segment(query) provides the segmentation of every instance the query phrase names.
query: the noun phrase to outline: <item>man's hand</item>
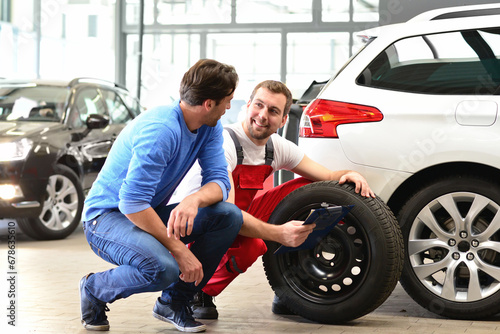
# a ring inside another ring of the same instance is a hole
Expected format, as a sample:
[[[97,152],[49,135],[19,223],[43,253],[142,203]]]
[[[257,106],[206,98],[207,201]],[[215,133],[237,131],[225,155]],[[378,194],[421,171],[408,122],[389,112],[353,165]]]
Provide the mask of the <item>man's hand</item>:
[[[192,196],[188,196],[182,201],[171,211],[167,227],[167,235],[169,238],[173,235],[178,241],[182,237],[186,236],[191,234],[193,227],[194,219],[198,212],[198,208],[199,202]]]
[[[348,172],[342,175],[339,180],[339,184],[342,184],[346,182],[350,182],[355,184],[355,192],[361,194],[361,196],[367,197],[371,197],[375,198],[376,197],[374,193],[369,186],[365,178],[360,174],[356,172],[352,171],[348,171]]]
[[[172,210],[169,219],[167,229],[167,235],[169,238],[173,235],[177,240],[181,237],[191,234],[193,227],[194,219],[198,212],[198,209],[212,205],[222,200],[223,196],[220,186],[214,182],[209,182],[192,194],[186,197],[178,204],[174,210]]]
[[[197,286],[202,280],[204,275],[202,265],[196,257],[186,245],[182,241],[169,237],[165,231],[165,225],[155,211],[150,207],[142,211],[131,214],[126,214],[127,218],[131,220],[135,225],[153,236],[158,240],[173,254],[181,272],[180,279],[186,282],[194,282]],[[184,208],[184,205],[190,206],[188,201],[179,208],[178,212],[174,215],[176,219],[172,219],[172,214],[169,221],[169,228],[175,224],[170,225],[170,220],[182,221],[186,217],[196,216],[191,211]],[[177,230],[180,236],[180,229]],[[191,229],[187,232],[191,233]],[[191,227],[192,230],[192,222]]]
[[[285,246],[292,247],[296,247],[301,245],[307,238],[311,232],[312,232],[316,225],[314,224],[303,225],[302,221],[293,220],[279,226],[281,230],[280,243]]]
[[[189,249],[188,247],[184,246],[173,254],[178,264],[181,273],[179,277],[183,282],[189,283],[194,282],[196,286],[201,283],[204,276],[203,271],[202,265],[193,253]]]

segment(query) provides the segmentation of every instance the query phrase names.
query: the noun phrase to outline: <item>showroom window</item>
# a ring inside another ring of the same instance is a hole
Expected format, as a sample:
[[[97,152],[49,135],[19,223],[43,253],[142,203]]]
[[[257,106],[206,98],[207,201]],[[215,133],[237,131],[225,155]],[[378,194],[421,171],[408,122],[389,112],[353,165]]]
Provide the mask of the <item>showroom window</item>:
[[[185,71],[200,58],[200,34],[182,34],[148,34],[144,36],[143,43],[143,57],[141,73],[141,87],[142,89],[141,100],[144,106],[151,106],[161,104],[166,104],[178,98],[179,84]],[[138,68],[138,34],[132,34],[127,36],[126,78],[127,86],[131,92],[135,92],[136,88]]]
[[[183,24],[187,22],[206,23],[229,23],[231,19],[231,1],[229,0],[210,1],[200,0],[192,0],[190,1],[160,1],[158,4],[158,14],[157,21],[161,24]]]
[[[372,62],[357,79],[358,84],[372,87],[409,92],[457,95],[493,95],[500,85],[500,51],[498,47],[500,43],[500,30],[494,30],[471,30],[411,37],[398,41],[389,47],[376,58]]]
[[[0,0],[0,8],[2,9],[0,25],[0,77],[29,79],[38,78],[58,79],[69,80],[79,76],[90,76],[110,80],[115,80],[115,58],[114,45],[115,1],[38,0],[24,1]]]
[[[98,23],[98,19],[97,15],[89,15],[88,18],[88,37],[97,37]]]
[[[144,24],[149,25],[156,23],[163,24],[179,24],[194,23],[199,24],[212,23],[229,23],[231,20],[231,0],[225,0],[211,1],[201,0],[181,1],[175,0],[153,1],[144,1]],[[126,0],[126,13],[125,11],[126,20],[126,24],[136,25],[139,21],[139,1],[135,0]]]
[[[118,55],[117,64],[125,64],[119,72],[130,91],[137,91],[145,107],[167,103],[172,99],[178,98],[178,83],[182,74],[200,58],[212,58],[235,66],[240,78],[235,97],[237,107],[246,99],[257,82],[268,79],[280,80],[286,83],[295,98],[299,98],[313,80],[320,81],[326,80],[339,70],[359,46],[353,33],[378,25],[379,0],[334,0],[258,0],[180,1],[172,0],[144,1],[144,31],[142,49],[138,33],[141,10],[139,0],[126,0],[123,12],[123,30],[126,52]],[[140,60],[142,55],[142,68],[137,67]],[[142,88],[137,90],[137,84]]]
[[[269,79],[280,80],[280,35],[271,33],[258,33],[254,34],[250,33],[246,34],[211,34],[207,35],[207,57],[215,59],[234,66],[240,78],[240,82],[235,95],[235,99],[241,91],[247,100],[250,92],[257,83],[264,80]]]
[[[240,77],[239,88],[246,97],[250,89],[258,80],[273,79],[285,81],[297,99],[313,80],[322,80],[338,70],[357,49],[355,32],[378,25],[379,0],[219,0],[215,1],[197,0],[184,1],[174,0],[126,0],[122,1],[42,0],[19,1],[0,0],[0,77],[41,78],[70,80],[76,77],[94,77],[118,82],[139,96],[146,107],[164,104],[177,97],[178,84],[183,73],[200,58],[212,57],[236,66]],[[307,58],[311,68],[298,62],[308,54],[306,44],[311,49]],[[143,13],[143,36],[139,38],[141,13]],[[236,48],[251,50],[243,58]],[[143,12],[140,7],[143,2]]]
[[[236,1],[236,22],[241,23],[259,23],[294,22],[312,22],[312,0],[278,0],[272,1],[252,0]]]
[[[292,89],[292,93],[296,97],[301,94],[304,84],[309,84],[315,81],[324,81],[329,79],[345,62],[350,57],[349,37],[349,33],[290,33],[287,37],[287,83]],[[293,89],[295,88],[299,88],[294,93]]]
[[[364,0],[362,1],[355,1],[352,3],[353,7],[353,21],[379,21],[379,0]],[[397,3],[399,2],[394,2]]]

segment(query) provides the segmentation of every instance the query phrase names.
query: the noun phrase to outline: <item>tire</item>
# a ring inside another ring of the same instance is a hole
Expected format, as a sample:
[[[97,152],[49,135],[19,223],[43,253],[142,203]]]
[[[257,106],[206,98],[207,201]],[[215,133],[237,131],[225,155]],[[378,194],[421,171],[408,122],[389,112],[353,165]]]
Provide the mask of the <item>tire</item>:
[[[398,223],[389,208],[378,198],[365,198],[355,193],[353,185],[347,184],[339,185],[336,181],[321,181],[304,186],[292,192],[278,204],[268,222],[274,224],[282,224],[290,220],[304,220],[311,209],[320,208],[322,203],[333,205],[355,205],[352,209],[314,249],[289,252],[277,255],[272,254],[280,244],[272,242],[268,242],[268,251],[263,257],[265,273],[272,288],[283,303],[296,314],[313,321],[330,324],[343,323],[363,316],[374,310],[386,300],[394,289],[399,279],[403,264],[403,241]]]
[[[413,195],[403,207],[398,217],[402,225],[402,231],[406,247],[404,268],[401,279],[401,284],[407,292],[418,304],[434,313],[445,317],[457,319],[481,319],[500,312],[500,226],[498,219],[500,212],[500,185],[476,177],[466,176],[455,176],[437,181],[424,187]]]
[[[56,165],[54,174],[50,176],[47,184],[45,197],[41,214],[35,218],[22,218],[18,219],[18,223],[22,231],[30,237],[39,240],[53,240],[67,238],[76,228],[80,222],[85,197],[81,185],[77,176],[69,167],[62,165]]]

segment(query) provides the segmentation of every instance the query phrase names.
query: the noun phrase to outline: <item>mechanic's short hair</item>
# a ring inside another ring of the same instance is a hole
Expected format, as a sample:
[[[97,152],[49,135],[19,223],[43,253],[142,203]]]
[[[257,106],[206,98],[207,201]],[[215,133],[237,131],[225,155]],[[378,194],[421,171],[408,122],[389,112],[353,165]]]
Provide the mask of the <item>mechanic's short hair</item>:
[[[193,106],[202,105],[205,100],[210,99],[215,100],[217,106],[226,97],[232,94],[236,88],[238,81],[238,76],[233,66],[224,64],[212,59],[200,59],[184,74],[180,86],[180,99]]]
[[[286,96],[286,100],[283,117],[289,113],[291,106],[293,102],[292,94],[285,84],[279,81],[271,80],[267,80],[260,83],[256,86],[252,92],[250,98],[252,102],[258,89],[262,87],[267,89],[273,93],[278,94],[282,94]]]

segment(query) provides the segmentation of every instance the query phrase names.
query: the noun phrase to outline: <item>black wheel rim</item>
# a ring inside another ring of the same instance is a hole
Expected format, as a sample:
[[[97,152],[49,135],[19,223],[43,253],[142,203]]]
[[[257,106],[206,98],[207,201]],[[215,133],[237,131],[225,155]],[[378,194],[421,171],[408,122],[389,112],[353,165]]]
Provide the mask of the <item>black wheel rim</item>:
[[[299,295],[309,301],[320,304],[330,304],[340,302],[350,297],[361,287],[367,276],[371,260],[370,243],[367,234],[361,223],[353,214],[349,213],[345,218],[334,227],[330,233],[319,242],[314,249],[291,252],[278,255],[277,261],[283,276],[289,287]],[[302,209],[288,219],[304,220],[311,209],[318,208],[320,205],[312,205]]]

